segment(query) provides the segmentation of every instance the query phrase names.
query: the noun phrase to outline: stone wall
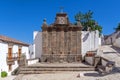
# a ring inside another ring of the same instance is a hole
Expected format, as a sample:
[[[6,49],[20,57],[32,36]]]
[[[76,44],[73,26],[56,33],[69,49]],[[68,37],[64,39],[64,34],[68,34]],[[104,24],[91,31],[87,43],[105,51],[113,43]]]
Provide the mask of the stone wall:
[[[80,33],[78,32],[71,31],[65,32],[63,31],[59,32],[61,31],[58,32],[55,31],[51,32],[46,32],[48,33],[44,32],[43,32],[42,36],[43,34],[43,40],[42,45],[43,43],[43,49],[45,50],[43,50],[45,54],[62,54],[60,53],[65,54],[71,53],[72,54],[77,54],[77,51],[79,51],[79,53],[80,53],[79,49],[80,51],[80,39],[79,41],[80,37]],[[77,50],[78,48],[79,50]]]
[[[64,59],[67,59],[67,56],[70,54],[75,55],[74,58],[78,57],[77,56],[77,54],[81,54],[81,40],[78,40],[81,38],[81,34],[80,29],[81,31],[80,27],[69,27],[69,30],[68,27],[55,27],[53,28],[52,26],[51,30],[47,29],[49,30],[43,30],[42,33],[42,50],[43,54],[42,52],[42,57],[48,59],[48,58],[52,59],[51,56],[54,57],[60,57],[58,58],[62,57],[63,58],[64,56]]]

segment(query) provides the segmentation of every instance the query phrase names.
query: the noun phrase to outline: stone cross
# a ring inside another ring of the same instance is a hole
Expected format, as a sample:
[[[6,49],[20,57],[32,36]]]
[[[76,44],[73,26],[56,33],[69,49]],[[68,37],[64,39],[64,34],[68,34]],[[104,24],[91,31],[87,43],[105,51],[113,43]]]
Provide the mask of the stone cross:
[[[63,11],[64,7],[60,7],[60,12],[63,13]]]

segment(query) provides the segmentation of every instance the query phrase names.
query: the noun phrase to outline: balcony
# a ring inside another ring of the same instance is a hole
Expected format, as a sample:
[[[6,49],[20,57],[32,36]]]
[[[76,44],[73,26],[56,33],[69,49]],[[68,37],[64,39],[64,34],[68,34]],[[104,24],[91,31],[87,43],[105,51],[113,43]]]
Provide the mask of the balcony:
[[[15,60],[16,61],[21,57],[18,57],[18,53],[12,53],[12,57],[8,57],[8,52],[6,58],[7,65],[14,65],[15,64]]]
[[[14,65],[15,64],[15,60],[11,58],[12,59],[7,59],[6,61],[8,66],[9,65]]]
[[[27,53],[20,53],[22,54],[19,58],[18,53],[12,53],[12,57],[9,57],[8,54],[8,52],[6,58],[7,65],[14,65],[15,63],[15,61],[17,61],[19,65],[19,66],[24,65],[24,61],[26,64],[26,57],[25,54]]]

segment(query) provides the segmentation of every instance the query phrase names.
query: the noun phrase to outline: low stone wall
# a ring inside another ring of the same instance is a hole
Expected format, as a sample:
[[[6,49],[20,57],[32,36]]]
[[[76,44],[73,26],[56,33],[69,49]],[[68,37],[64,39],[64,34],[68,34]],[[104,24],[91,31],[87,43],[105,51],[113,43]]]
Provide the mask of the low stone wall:
[[[102,66],[106,66],[109,61],[110,60],[104,59],[106,58],[101,57],[101,64]]]
[[[85,56],[85,62],[86,62],[92,66],[94,65],[95,61],[95,55],[98,53],[95,51],[88,51]]]
[[[101,58],[101,64],[100,66],[99,64],[97,68],[100,74],[106,74],[111,73],[111,72],[115,66],[115,62],[109,60],[102,57]]]
[[[85,58],[85,62],[86,62],[91,65],[95,64],[94,63],[94,57],[90,56],[86,56]]]
[[[37,59],[28,59],[27,62],[28,65],[34,64],[39,62],[39,58],[35,58]]]
[[[86,62],[92,66],[93,66],[97,67],[95,68],[99,70],[101,68],[104,70],[102,71],[108,72],[112,71],[112,70],[115,66],[115,62],[109,60],[104,58],[105,57],[95,56],[85,56],[85,62]]]

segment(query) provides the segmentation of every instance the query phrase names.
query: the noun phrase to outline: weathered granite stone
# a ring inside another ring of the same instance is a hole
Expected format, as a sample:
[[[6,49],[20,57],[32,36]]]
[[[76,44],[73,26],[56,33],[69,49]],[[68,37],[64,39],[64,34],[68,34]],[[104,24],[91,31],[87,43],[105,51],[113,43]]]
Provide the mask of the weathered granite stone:
[[[81,34],[82,26],[80,25],[74,25],[69,22],[68,18],[66,13],[58,13],[56,16],[55,24],[54,22],[53,24],[49,26],[44,21],[42,28],[42,53],[43,51],[42,56],[42,60],[40,61],[47,62],[77,62],[82,60],[81,53]]]

